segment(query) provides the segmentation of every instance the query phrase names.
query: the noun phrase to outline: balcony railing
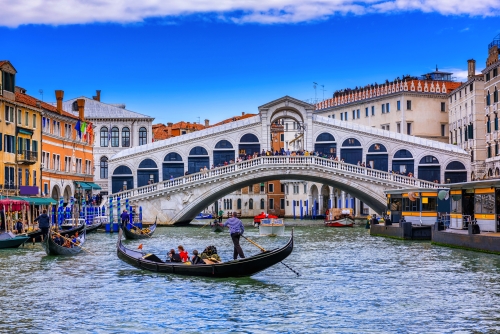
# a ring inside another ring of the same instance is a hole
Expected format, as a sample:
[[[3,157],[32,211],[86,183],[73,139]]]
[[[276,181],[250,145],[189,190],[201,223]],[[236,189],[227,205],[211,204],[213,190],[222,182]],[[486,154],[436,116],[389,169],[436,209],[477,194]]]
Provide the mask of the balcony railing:
[[[33,164],[37,162],[38,158],[38,151],[34,151],[24,150],[23,151],[19,151],[17,157],[18,162],[23,163],[29,164]]]

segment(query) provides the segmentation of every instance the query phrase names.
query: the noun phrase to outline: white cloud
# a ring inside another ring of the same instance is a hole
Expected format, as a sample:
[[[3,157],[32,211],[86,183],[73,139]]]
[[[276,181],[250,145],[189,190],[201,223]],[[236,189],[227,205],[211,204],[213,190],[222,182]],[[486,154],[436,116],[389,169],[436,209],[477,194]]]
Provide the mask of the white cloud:
[[[476,0],[472,1],[454,0],[296,0],[155,0],[67,0],[60,1],[54,0],[0,0],[0,26],[16,27],[20,25],[33,24],[61,25],[72,24],[82,24],[100,22],[129,23],[141,22],[148,18],[163,17],[171,18],[180,17],[196,14],[214,14],[215,19],[224,20],[239,23],[283,24],[323,20],[338,14],[343,15],[347,14],[362,15],[368,13],[392,13],[414,11],[439,13],[445,15],[495,16],[500,14],[500,0]]]
[[[443,69],[439,68],[440,71],[452,73],[452,77],[457,81],[462,82],[464,82],[468,80],[468,71],[466,70],[455,68],[449,68]]]

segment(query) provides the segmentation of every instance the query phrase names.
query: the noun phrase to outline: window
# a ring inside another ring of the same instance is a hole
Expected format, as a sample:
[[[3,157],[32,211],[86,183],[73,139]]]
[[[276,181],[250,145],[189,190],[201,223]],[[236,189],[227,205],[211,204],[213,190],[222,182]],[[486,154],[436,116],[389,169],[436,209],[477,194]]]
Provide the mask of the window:
[[[261,199],[260,202],[260,209],[263,210],[265,209],[265,203],[264,199]]]
[[[269,200],[269,204],[268,209],[273,210],[274,208],[274,199],[270,198]]]
[[[304,194],[308,193],[307,192],[307,186],[308,185],[304,184]]]
[[[249,185],[251,186],[248,186],[248,193],[253,193],[253,185]]]
[[[383,124],[385,125],[381,125],[381,128],[384,130],[390,131],[390,127],[389,124]]]
[[[359,120],[360,116],[360,109],[357,109],[357,117]]]
[[[498,91],[496,87],[495,86],[495,90],[493,96],[493,102],[496,103],[498,102]]]
[[[441,102],[441,112],[445,112],[446,110],[445,102]]]
[[[375,109],[373,105],[371,108],[371,115],[374,116],[375,114]]]
[[[260,193],[265,193],[265,185],[266,184],[262,183],[260,185]]]
[[[356,119],[356,110],[353,110],[352,113],[352,118],[353,120]]]
[[[18,109],[17,116],[17,124],[22,124],[22,110],[20,109]],[[22,175],[21,176],[22,178]]]
[[[6,105],[5,108],[5,118],[6,122],[14,122],[14,108]]]
[[[396,125],[397,125],[397,133],[401,133],[401,123],[398,122]]]
[[[28,126],[29,124],[29,114],[26,110],[25,115],[25,126]]]
[[[487,74],[486,72],[485,81],[489,81],[490,79],[490,73],[488,72]]]
[[[107,179],[108,177],[108,158],[104,156],[100,158],[100,178],[103,179]]]
[[[343,113],[340,113],[341,119],[342,122],[344,118],[343,116]]]
[[[365,117],[368,117],[369,115],[368,107],[366,107],[365,110]]]
[[[106,127],[102,127],[100,131],[100,143],[101,147],[107,147],[108,145],[109,137],[108,128]]]
[[[474,91],[473,90],[473,83],[471,83],[469,87],[470,92]]]
[[[347,121],[348,119],[348,114],[346,111],[344,114],[344,120]]]
[[[34,152],[38,152],[38,142],[34,140],[32,142],[32,151]]]
[[[333,113],[332,118],[335,119],[335,114],[334,115]],[[288,130],[288,129],[287,128],[287,130]]]
[[[498,74],[498,68],[494,68],[493,71],[493,77],[496,77]]]
[[[4,150],[3,149],[3,145],[2,144],[3,136],[1,132],[0,134],[0,151]]]
[[[15,75],[10,73],[5,72],[7,71],[2,71],[3,81],[2,79],[3,85],[3,90],[5,90],[14,93],[15,91]]]
[[[280,200],[280,209],[283,210],[285,209],[285,200],[286,199],[282,198]]]
[[[4,151],[8,153],[15,153],[15,138],[14,136],[6,135],[4,137]]]
[[[398,100],[397,103],[397,109],[398,111],[401,110],[401,101]]]
[[[14,189],[14,167],[5,167],[4,170],[4,188],[7,189]]]
[[[269,193],[273,193],[274,191],[274,184],[270,183],[268,185]]]
[[[390,104],[388,103],[386,103],[386,112],[389,113],[390,111]]]
[[[37,175],[36,170],[33,170],[33,186],[37,186]]]
[[[441,136],[445,136],[445,132],[446,134],[445,129],[445,124],[441,124]]]
[[[130,131],[128,127],[124,127],[122,130],[122,147],[130,147]]]
[[[385,112],[385,104],[383,104],[381,105],[382,109],[382,114],[386,113]]]
[[[44,183],[44,195],[48,195],[48,183]]]
[[[22,185],[22,169],[20,168],[18,168],[18,181],[17,185],[20,186]]]
[[[65,166],[65,172],[71,172],[71,157],[66,156],[64,160]]]
[[[29,183],[30,173],[29,169],[25,169],[25,186],[29,186]]]
[[[407,134],[410,135],[412,134],[412,125],[411,127],[412,123],[407,123]]]
[[[294,194],[298,194],[299,192],[299,186],[296,184],[294,184],[293,187],[293,192]]]
[[[412,106],[411,104],[411,100],[407,100],[407,110],[411,110]]]
[[[253,210],[253,199],[249,199],[249,210]]]
[[[282,184],[280,186],[280,190],[283,194],[285,191],[285,186],[286,185]]]
[[[32,123],[33,121],[32,127],[35,128],[37,127],[36,122],[37,124],[37,118],[36,116],[38,115],[34,114],[33,113],[32,119]]]
[[[240,210],[241,210],[241,199],[240,197],[237,201],[237,209]]]
[[[147,131],[145,127],[141,127],[139,130],[139,145],[143,145],[147,144]]]
[[[114,147],[119,147],[119,131],[118,127],[113,127],[111,130],[111,146]]]
[[[284,142],[284,134],[282,134],[284,133],[280,134],[280,141],[283,142]]]
[[[76,173],[77,173],[81,174],[82,172],[82,159],[78,158],[76,160]]]
[[[489,106],[491,104],[490,101],[490,92],[488,91],[486,98],[486,104]]]

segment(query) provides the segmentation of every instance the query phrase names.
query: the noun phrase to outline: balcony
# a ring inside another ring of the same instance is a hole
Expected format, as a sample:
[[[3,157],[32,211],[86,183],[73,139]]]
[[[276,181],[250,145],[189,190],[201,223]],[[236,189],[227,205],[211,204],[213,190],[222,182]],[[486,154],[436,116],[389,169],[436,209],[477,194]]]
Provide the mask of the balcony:
[[[23,151],[19,151],[17,155],[17,161],[22,164],[33,164],[37,162],[38,160],[38,152],[36,151],[31,151],[25,150]]]

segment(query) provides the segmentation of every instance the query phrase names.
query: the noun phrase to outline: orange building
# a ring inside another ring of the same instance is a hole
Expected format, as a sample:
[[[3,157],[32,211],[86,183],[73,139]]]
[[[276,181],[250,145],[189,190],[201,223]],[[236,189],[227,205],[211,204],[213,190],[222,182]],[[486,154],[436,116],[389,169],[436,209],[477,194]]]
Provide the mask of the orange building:
[[[63,91],[56,90],[57,107],[42,102],[41,105],[43,110],[42,121],[42,196],[49,196],[58,201],[61,196],[67,204],[72,196],[76,198],[92,192],[93,189],[100,189],[100,187],[93,183],[94,168],[93,163],[93,146],[94,138],[92,124],[84,119],[84,108],[85,100],[79,98],[78,102],[79,117],[62,109]],[[25,99],[31,103],[36,103],[37,100],[26,95]]]

